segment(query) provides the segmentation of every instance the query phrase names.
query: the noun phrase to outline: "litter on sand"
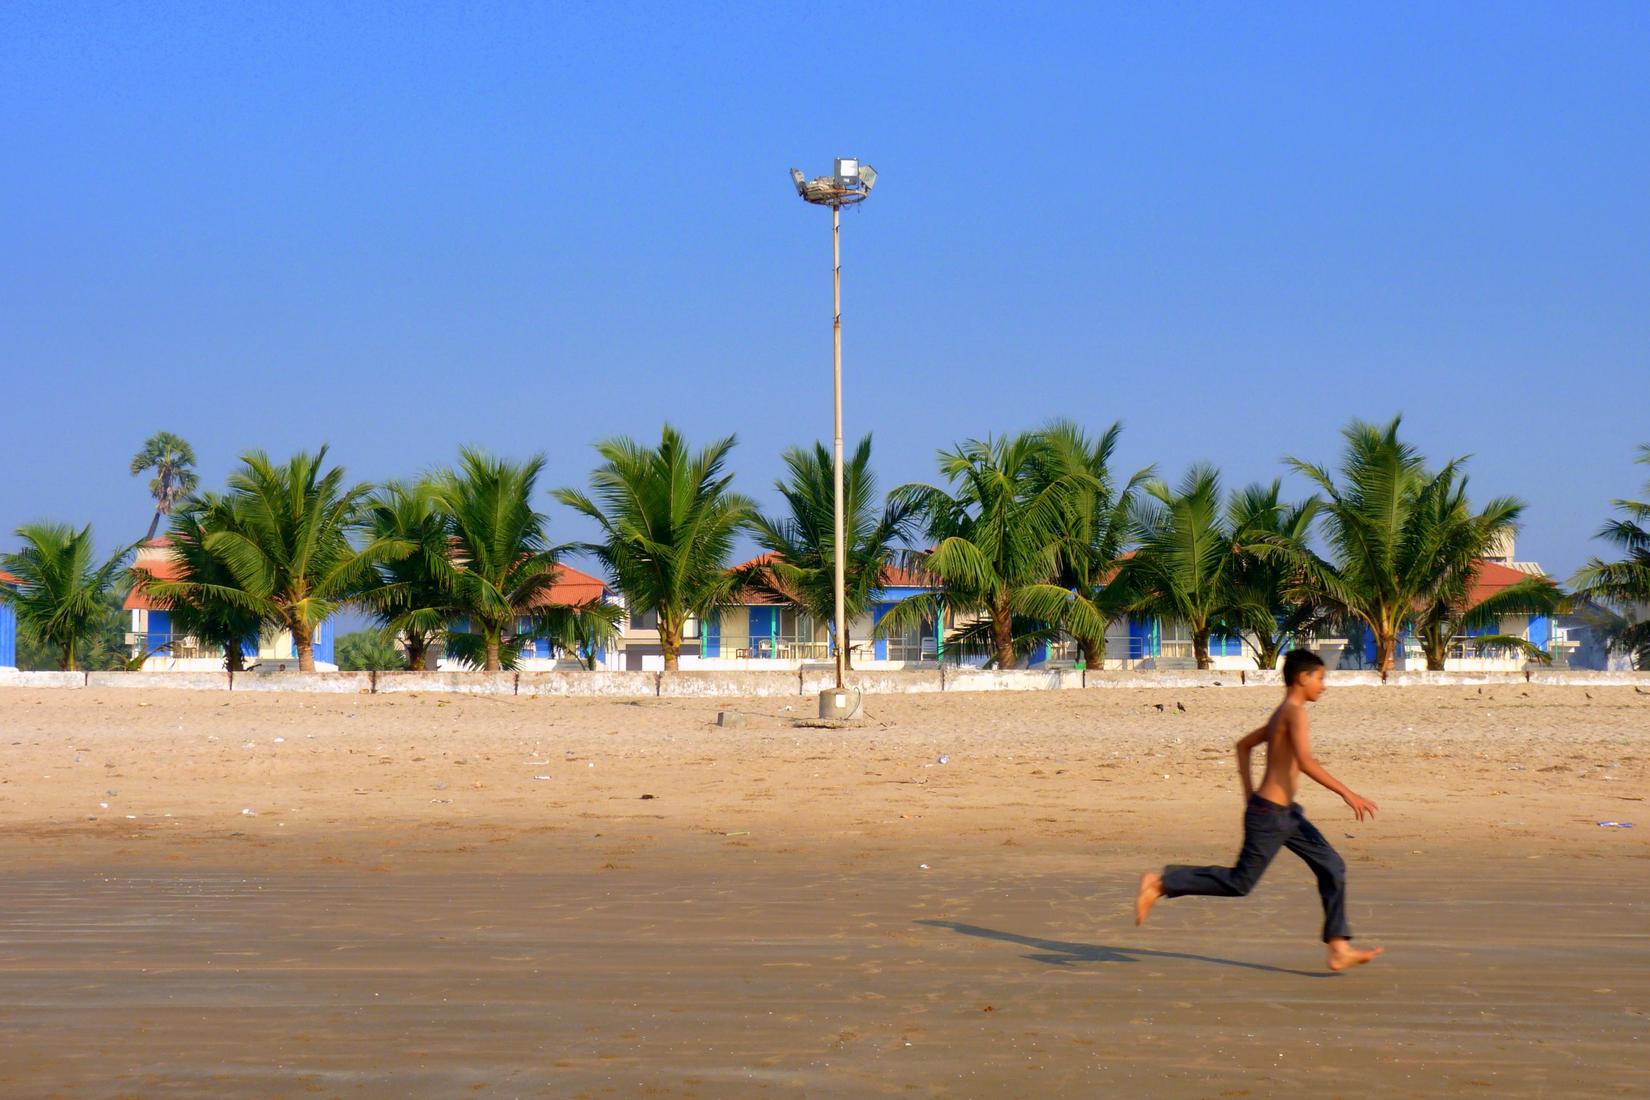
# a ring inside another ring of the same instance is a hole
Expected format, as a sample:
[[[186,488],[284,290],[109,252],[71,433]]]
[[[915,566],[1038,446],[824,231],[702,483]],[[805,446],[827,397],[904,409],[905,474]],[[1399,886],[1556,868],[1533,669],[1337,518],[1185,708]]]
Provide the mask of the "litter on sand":
[[[1601,821],[1597,823],[1599,827],[1608,828],[1633,828],[1634,826],[1632,822],[1609,821]]]

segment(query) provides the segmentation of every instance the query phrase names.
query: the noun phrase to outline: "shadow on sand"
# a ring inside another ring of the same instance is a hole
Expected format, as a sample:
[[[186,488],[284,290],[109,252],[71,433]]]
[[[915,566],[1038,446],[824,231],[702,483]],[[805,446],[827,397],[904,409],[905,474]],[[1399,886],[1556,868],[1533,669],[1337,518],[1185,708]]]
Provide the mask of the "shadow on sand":
[[[1192,953],[1118,947],[1043,939],[946,920],[917,920],[917,924],[950,930],[965,935],[1002,941],[1036,949],[1037,953],[1025,955],[1027,959],[1054,966],[1069,966],[1081,963],[1125,963],[1157,959],[1179,960],[1311,978],[1331,978],[1340,976],[1330,972],[1308,971]]]

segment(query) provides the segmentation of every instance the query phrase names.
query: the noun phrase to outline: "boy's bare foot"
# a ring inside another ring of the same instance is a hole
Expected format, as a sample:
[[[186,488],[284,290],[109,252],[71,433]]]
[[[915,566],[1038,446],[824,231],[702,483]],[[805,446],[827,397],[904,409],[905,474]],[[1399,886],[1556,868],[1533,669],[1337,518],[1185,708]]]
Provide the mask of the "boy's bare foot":
[[[1157,873],[1145,873],[1141,879],[1135,904],[1136,926],[1144,923],[1152,907],[1164,894],[1161,875]]]
[[[1333,939],[1328,943],[1328,968],[1332,971],[1344,971],[1369,962],[1384,952],[1384,948],[1359,949],[1352,946],[1348,939]]]

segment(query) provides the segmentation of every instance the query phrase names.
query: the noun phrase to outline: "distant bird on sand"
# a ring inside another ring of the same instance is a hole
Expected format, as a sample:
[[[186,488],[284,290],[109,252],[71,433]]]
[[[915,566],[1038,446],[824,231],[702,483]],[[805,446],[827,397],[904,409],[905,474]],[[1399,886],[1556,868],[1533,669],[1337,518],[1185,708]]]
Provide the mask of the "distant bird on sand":
[[[1185,713],[1186,709],[1183,704],[1176,700],[1176,706],[1177,710],[1181,713]]]
[[[1165,712],[1165,708],[1166,709],[1164,704],[1159,703],[1154,705],[1157,712],[1161,713]]]

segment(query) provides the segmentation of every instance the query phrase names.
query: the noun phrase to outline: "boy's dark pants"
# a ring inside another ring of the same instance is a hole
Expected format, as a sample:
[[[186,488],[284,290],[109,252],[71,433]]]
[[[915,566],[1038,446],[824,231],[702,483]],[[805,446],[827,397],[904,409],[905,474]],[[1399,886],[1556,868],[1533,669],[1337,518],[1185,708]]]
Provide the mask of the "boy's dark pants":
[[[1352,937],[1345,917],[1345,863],[1316,828],[1305,818],[1298,803],[1285,807],[1252,794],[1245,811],[1243,844],[1235,867],[1166,867],[1161,881],[1166,898],[1191,895],[1242,896],[1250,892],[1281,847],[1286,847],[1308,863],[1316,877],[1325,915],[1323,930],[1323,940]]]

